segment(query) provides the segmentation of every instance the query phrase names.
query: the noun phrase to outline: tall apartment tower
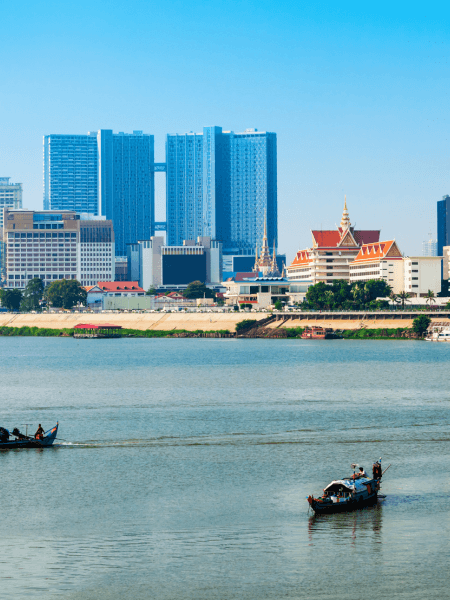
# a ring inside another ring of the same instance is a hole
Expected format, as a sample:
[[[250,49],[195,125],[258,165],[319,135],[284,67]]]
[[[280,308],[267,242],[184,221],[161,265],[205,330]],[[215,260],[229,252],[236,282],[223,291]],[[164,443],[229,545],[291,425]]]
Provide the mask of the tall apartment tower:
[[[450,245],[450,195],[445,195],[441,200],[437,202],[437,256],[443,256],[443,247]]]
[[[253,254],[257,245],[261,246],[264,233],[264,220],[267,215],[267,233],[270,246],[278,246],[277,233],[277,159],[276,134],[249,129],[242,133],[223,131],[221,127],[205,127],[203,133],[169,134],[166,140],[167,190],[166,194],[167,212],[167,245],[181,245],[184,239],[195,239],[199,236],[208,236],[223,243],[223,254]]]
[[[86,135],[49,135],[44,137],[44,210],[67,210],[94,215],[101,215],[113,221],[116,238],[115,249],[118,256],[126,256],[126,244],[135,243],[140,239],[147,239],[154,234],[154,137],[138,131],[128,134],[123,133],[115,134],[110,130],[102,130]]]
[[[100,168],[99,173],[99,194],[101,214],[112,220],[114,224],[116,256],[127,256],[127,244],[150,238],[154,233],[154,206],[155,202],[154,181],[154,136],[135,131],[131,134],[120,133],[115,134],[110,130],[100,130],[97,135]]]
[[[10,177],[0,177],[0,229],[3,228],[3,209],[8,208],[17,209],[22,208],[22,183],[10,183]]]
[[[50,135],[44,136],[44,210],[69,210],[99,215],[98,179],[99,169],[98,161],[97,132],[87,135]]]

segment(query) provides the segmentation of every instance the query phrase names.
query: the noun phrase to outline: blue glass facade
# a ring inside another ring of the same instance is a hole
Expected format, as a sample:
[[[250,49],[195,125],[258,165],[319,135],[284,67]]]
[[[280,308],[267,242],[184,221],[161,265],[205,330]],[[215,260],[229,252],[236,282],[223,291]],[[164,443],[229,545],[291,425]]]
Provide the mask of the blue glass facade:
[[[442,200],[437,202],[437,248],[438,256],[443,256],[443,247],[450,245],[450,195],[445,195]]]
[[[154,233],[154,136],[135,131],[131,134],[119,133],[115,134],[110,130],[101,130],[98,134],[98,143],[100,162],[100,187],[99,192],[100,198],[101,214],[112,220],[114,225],[116,255],[124,257],[127,253],[127,244],[149,239]]]
[[[44,210],[70,210],[97,215],[99,210],[98,179],[98,158],[97,139],[96,135],[49,135],[44,137]]]
[[[223,243],[224,254],[253,254],[257,243],[261,247],[264,229],[264,218],[266,214],[269,244],[277,246],[277,161],[276,134],[251,130],[241,133],[225,132],[219,127],[206,127],[201,134],[168,135],[166,142],[167,182],[167,244],[178,245],[185,239],[194,239],[198,236],[208,236]]]

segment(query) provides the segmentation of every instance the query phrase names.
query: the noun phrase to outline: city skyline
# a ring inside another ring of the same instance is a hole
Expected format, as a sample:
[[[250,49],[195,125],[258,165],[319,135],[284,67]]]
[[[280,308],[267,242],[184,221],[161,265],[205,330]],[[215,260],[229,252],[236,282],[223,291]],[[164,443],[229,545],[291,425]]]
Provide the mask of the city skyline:
[[[56,13],[50,5],[44,5],[38,13],[23,13],[17,5],[6,6],[4,19],[22,24],[20,37],[12,29],[3,31],[4,81],[0,95],[3,117],[0,127],[2,174],[23,183],[24,207],[42,209],[42,136],[48,132],[66,131],[83,135],[92,125],[117,131],[148,130],[155,136],[155,161],[164,162],[164,141],[167,131],[198,132],[209,123],[222,123],[240,132],[249,127],[278,132],[278,219],[279,251],[286,251],[290,258],[309,242],[309,228],[331,228],[335,223],[324,223],[322,215],[339,211],[345,193],[357,227],[377,226],[387,240],[396,234],[405,253],[419,254],[427,232],[436,233],[436,202],[450,190],[447,116],[449,31],[446,23],[450,8],[409,6],[379,4],[376,11],[359,5],[343,8],[331,3],[303,6],[281,1],[275,12],[268,2],[193,3],[188,7],[176,1],[155,12],[144,2],[132,2],[133,11],[118,5],[89,4],[82,1],[75,15],[64,6]],[[156,175],[156,220],[164,220],[164,177]]]

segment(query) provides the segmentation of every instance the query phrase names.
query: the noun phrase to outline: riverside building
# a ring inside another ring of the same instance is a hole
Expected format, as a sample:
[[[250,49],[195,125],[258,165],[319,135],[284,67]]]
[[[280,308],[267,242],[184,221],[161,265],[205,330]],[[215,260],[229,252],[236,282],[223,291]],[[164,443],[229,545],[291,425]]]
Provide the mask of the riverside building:
[[[167,211],[167,243],[171,246],[181,246],[184,240],[207,236],[213,240],[222,242],[224,255],[240,255],[253,254],[255,246],[262,244],[264,232],[264,215],[267,214],[267,233],[270,247],[277,246],[277,159],[276,134],[249,129],[241,133],[223,131],[221,127],[205,127],[202,133],[167,134],[166,145],[167,190],[166,195]]]
[[[292,282],[314,284],[321,282],[330,284],[337,280],[350,280],[350,265],[357,256],[363,244],[379,242],[380,230],[356,230],[351,225],[345,198],[344,209],[340,224],[335,230],[312,230],[312,246],[304,250],[299,250],[293,262],[286,268],[287,278]]]
[[[436,256],[405,257],[403,261],[404,270],[403,273],[404,275],[403,290],[409,293],[411,297],[423,297],[427,295],[428,291],[432,291],[436,294],[440,293],[441,289],[442,256],[436,257]],[[445,278],[445,266],[444,268],[444,280]]]
[[[43,211],[11,210],[5,209],[5,226],[3,230],[3,239],[5,248],[6,286],[12,288],[24,288],[31,279],[38,277],[47,285],[58,279],[76,279],[83,285],[92,285],[101,280],[114,280],[114,234],[112,222],[104,219],[86,220],[80,219],[80,215],[72,211]]]
[[[164,244],[164,237],[154,236],[149,240],[145,240],[128,246],[128,272],[131,278],[138,280],[140,285],[146,290],[152,287],[164,289],[184,289],[190,283],[198,280],[211,287],[218,287],[222,279],[222,245],[208,236],[198,237],[196,242],[192,240],[184,240],[181,246],[168,246]]]
[[[404,290],[404,270],[403,257],[394,239],[370,244],[363,244],[357,256],[354,261],[350,263],[350,283],[360,282],[364,283],[370,280],[382,280],[392,287],[393,293],[398,293]]]

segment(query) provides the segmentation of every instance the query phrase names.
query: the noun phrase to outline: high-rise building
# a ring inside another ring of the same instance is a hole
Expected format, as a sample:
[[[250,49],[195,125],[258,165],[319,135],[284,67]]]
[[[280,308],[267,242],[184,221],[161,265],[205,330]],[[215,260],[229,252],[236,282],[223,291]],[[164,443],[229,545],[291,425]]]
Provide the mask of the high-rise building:
[[[0,177],[0,228],[3,228],[3,208],[9,208],[18,209],[22,208],[22,183],[10,183],[10,177]]]
[[[99,194],[101,210],[101,214],[114,222],[116,256],[126,256],[128,243],[136,243],[139,239],[149,239],[154,233],[154,136],[135,131],[131,134],[120,133],[115,134],[110,130],[100,130],[98,134],[98,143],[100,171],[99,178]]]
[[[264,217],[267,213],[267,236],[270,247],[277,246],[277,163],[276,134],[249,129],[242,133],[223,131],[221,127],[205,127],[203,133],[169,134],[166,141],[167,189],[166,197],[167,209],[167,245],[180,245],[184,239],[194,239],[199,236],[208,236],[223,243],[223,254],[253,254],[257,245],[262,246],[264,231]]]
[[[33,211],[4,209],[6,217],[3,238],[6,249],[6,283],[7,287],[24,288],[29,280],[38,277],[48,286],[53,280],[66,279],[77,279],[83,285],[93,285],[100,280],[114,281],[114,234],[112,222],[104,219],[81,219],[79,214],[72,211]]]
[[[443,247],[450,245],[450,195],[445,195],[441,200],[437,202],[437,256],[443,256]]]
[[[113,221],[116,234],[116,253],[120,256],[126,256],[126,244],[135,242],[139,239],[148,239],[154,232],[154,137],[136,130],[131,134],[120,133],[115,134],[110,130],[102,130],[86,135],[49,135],[44,137],[44,209],[63,211],[68,210],[96,215],[102,215]]]
[[[99,171],[97,140],[97,133],[91,133],[87,135],[50,135],[44,136],[44,210],[69,210],[99,215],[98,175]]]
[[[430,232],[429,236],[430,236],[428,241],[424,241],[422,245],[422,255],[426,257],[431,257],[438,256],[438,254],[437,250],[438,244],[437,240],[432,238],[432,234]]]

